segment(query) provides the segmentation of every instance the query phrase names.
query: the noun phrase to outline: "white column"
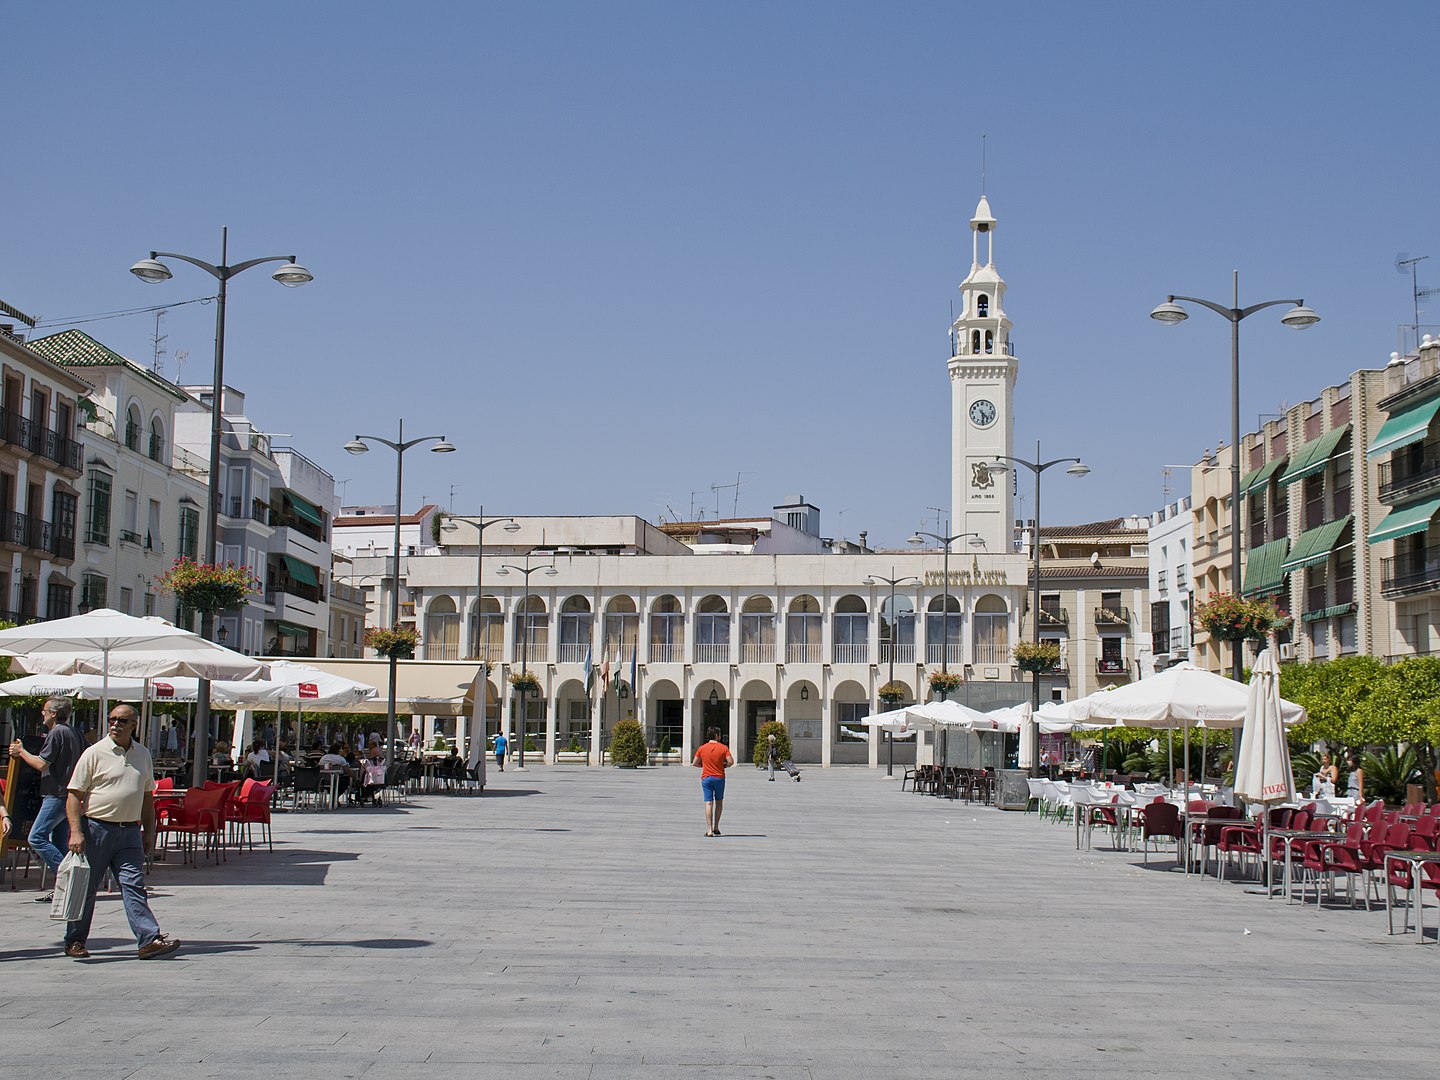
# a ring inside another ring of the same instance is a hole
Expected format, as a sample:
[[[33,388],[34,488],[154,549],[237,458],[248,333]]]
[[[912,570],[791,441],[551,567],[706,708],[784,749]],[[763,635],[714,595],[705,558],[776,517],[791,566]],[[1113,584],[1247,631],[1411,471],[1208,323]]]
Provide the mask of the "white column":
[[[830,688],[830,680],[822,667],[822,674],[817,689],[820,696],[822,732],[821,759],[821,765],[828,768],[832,761],[833,735],[833,727]]]
[[[556,742],[558,724],[559,702],[555,698],[553,688],[554,679],[552,670],[547,666],[544,682],[545,686],[545,699],[547,703],[546,712],[547,720],[544,749],[545,759],[549,762],[555,762]]]

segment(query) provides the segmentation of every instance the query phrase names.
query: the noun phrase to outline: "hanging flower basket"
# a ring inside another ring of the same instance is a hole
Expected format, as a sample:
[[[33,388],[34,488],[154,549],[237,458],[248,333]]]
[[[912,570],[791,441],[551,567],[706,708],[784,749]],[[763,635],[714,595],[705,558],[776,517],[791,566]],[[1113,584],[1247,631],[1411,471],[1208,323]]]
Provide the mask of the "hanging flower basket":
[[[887,705],[896,705],[905,700],[910,694],[910,690],[906,684],[897,681],[888,682],[880,687],[877,692],[877,696],[880,702]]]
[[[376,627],[367,628],[365,635],[365,645],[382,656],[395,659],[412,659],[420,642],[419,633],[412,627],[398,624],[390,628]]]
[[[1289,615],[1272,602],[1264,599],[1248,599],[1227,593],[1216,593],[1198,607],[1195,613],[1198,624],[1213,637],[1224,641],[1264,640],[1272,630],[1283,628],[1289,621]]]
[[[183,556],[158,578],[158,584],[163,591],[173,593],[184,607],[203,614],[212,614],[241,607],[250,595],[260,589],[260,583],[248,567],[227,563],[223,565],[198,563]]]
[[[509,681],[512,688],[523,696],[530,695],[538,695],[541,690],[541,685],[535,674],[528,671],[513,673],[509,677]]]
[[[1023,671],[1043,674],[1053,672],[1058,666],[1060,658],[1060,646],[1053,642],[1043,641],[1038,643],[1030,642],[1019,642],[1011,651],[1017,667]]]
[[[959,689],[963,684],[963,678],[957,673],[942,671],[937,671],[929,673],[928,684],[931,692],[943,697]]]

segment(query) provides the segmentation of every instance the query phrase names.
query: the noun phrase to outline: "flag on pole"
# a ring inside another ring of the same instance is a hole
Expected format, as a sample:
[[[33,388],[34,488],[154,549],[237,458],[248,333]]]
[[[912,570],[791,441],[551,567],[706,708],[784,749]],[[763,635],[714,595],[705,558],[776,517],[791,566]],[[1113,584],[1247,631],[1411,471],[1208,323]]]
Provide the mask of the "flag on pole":
[[[600,673],[602,689],[602,693],[608,693],[609,689],[610,669],[610,662],[606,659],[600,666]]]
[[[592,646],[587,643],[587,652],[584,664],[585,684],[587,695],[592,692],[594,672],[592,661]]]
[[[636,688],[637,666],[638,644],[638,639],[632,643],[632,654],[630,666],[630,682],[631,692],[635,694]]]

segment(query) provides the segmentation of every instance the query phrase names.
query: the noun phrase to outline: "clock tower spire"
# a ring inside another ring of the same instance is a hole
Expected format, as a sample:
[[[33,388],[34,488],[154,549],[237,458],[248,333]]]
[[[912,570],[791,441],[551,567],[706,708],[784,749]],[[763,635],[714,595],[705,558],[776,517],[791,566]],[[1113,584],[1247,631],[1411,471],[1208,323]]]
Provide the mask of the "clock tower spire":
[[[968,275],[959,287],[962,299],[961,311],[951,328],[951,355],[948,366],[952,393],[952,533],[973,532],[983,538],[988,552],[1010,552],[1013,517],[1011,473],[991,473],[983,466],[1000,454],[1013,454],[1013,397],[1018,368],[1009,336],[1012,324],[1002,308],[1006,285],[994,266],[995,219],[983,194],[970,223],[972,234],[972,264]]]

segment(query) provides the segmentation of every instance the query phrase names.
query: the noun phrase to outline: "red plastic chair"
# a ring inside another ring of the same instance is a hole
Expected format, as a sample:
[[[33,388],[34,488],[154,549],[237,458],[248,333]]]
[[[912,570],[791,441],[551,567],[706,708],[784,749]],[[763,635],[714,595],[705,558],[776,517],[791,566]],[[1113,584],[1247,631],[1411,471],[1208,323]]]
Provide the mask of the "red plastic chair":
[[[1148,865],[1149,842],[1153,838],[1162,837],[1176,840],[1177,856],[1182,849],[1184,838],[1184,824],[1180,816],[1179,807],[1158,798],[1155,802],[1143,805],[1140,809],[1142,847],[1144,862]]]
[[[174,789],[174,781],[172,777],[167,776],[160,779],[156,782],[155,790],[158,792],[165,791],[170,791]]]
[[[244,829],[252,851],[254,846],[252,825],[261,825],[262,838],[266,843],[269,850],[273,852],[273,835],[271,829],[271,802],[274,791],[274,783],[256,783],[249,789],[247,797],[240,808],[239,826]]]
[[[1357,876],[1364,880],[1365,868],[1360,846],[1365,837],[1365,824],[1361,821],[1353,821],[1347,825],[1344,839],[1332,842],[1316,841],[1306,846],[1302,860],[1302,886],[1301,901],[1304,902],[1304,882],[1307,875],[1315,883],[1317,909],[1320,903],[1322,887],[1327,876],[1342,873],[1347,874],[1347,894],[1353,907],[1354,881]],[[1361,889],[1367,912],[1369,908],[1369,893]]]
[[[194,856],[200,836],[205,836],[207,855],[213,856],[215,850],[219,848],[221,860],[225,862],[224,847],[224,803],[228,793],[221,784],[214,788],[188,788],[184,801],[177,807],[167,808],[166,820],[159,830],[167,840],[171,834],[179,834],[182,845],[182,861],[195,862]]]
[[[1424,862],[1419,864],[1418,890],[1416,890],[1415,903],[1417,940],[1423,942],[1425,937],[1424,898],[1426,892],[1434,893],[1440,902],[1440,862]],[[1437,922],[1437,934],[1440,934],[1440,922]]]

